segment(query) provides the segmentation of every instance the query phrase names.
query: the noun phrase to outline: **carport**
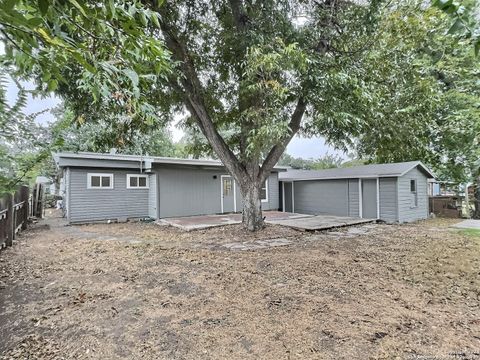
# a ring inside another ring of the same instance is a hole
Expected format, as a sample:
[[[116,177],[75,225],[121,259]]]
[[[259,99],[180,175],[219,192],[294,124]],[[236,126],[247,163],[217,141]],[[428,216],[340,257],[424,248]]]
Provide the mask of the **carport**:
[[[281,182],[281,189],[282,209],[287,212],[296,212],[308,214],[324,214],[375,219],[379,218],[378,194],[379,182],[379,178],[373,179],[363,178],[365,179],[334,179],[313,181],[287,180]]]
[[[388,222],[407,222],[428,218],[428,207],[427,178],[433,178],[433,174],[419,161],[410,162],[386,164],[376,164],[344,168],[337,168],[314,171],[310,170],[290,170],[279,174],[280,186],[280,203],[282,211],[316,215],[330,215],[361,218],[378,219]]]

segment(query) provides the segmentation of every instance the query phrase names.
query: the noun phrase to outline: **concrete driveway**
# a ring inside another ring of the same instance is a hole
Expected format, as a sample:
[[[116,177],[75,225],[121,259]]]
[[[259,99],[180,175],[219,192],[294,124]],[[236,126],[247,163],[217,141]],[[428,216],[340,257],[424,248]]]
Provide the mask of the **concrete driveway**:
[[[468,219],[453,225],[452,226],[452,227],[464,229],[476,229],[480,230],[480,220],[476,219]]]

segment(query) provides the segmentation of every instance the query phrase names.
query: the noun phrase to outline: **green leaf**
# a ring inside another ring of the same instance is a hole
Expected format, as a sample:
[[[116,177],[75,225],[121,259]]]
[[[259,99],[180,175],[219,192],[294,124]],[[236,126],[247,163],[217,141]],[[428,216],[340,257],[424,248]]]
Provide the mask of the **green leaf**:
[[[449,29],[448,32],[450,34],[458,33],[459,32],[464,29],[465,29],[465,26],[462,20],[461,19],[457,19],[452,25]]]
[[[140,21],[143,26],[147,26],[148,22],[144,12],[143,11],[139,13]]]
[[[160,25],[158,17],[156,13],[152,12],[151,16],[151,20],[154,25],[158,28],[160,28]]]
[[[75,6],[81,13],[84,17],[88,17],[86,12],[83,6],[81,6],[79,2],[76,0],[69,0],[69,2]]]
[[[116,13],[115,8],[114,0],[109,0],[108,3],[108,5],[111,17],[114,18],[115,18]]]
[[[85,60],[80,54],[76,52],[72,52],[72,56],[88,71],[93,74],[94,73],[96,73],[96,69]]]
[[[48,82],[47,90],[52,92],[56,90],[58,87],[58,82],[56,80],[52,79]]]
[[[448,7],[453,3],[453,0],[437,0],[433,3],[433,7],[434,6],[438,8],[443,10]]]
[[[2,8],[3,11],[7,12],[12,10],[14,6],[17,1],[15,0],[8,0],[3,3]]]
[[[41,23],[42,25],[43,19],[39,17],[35,17],[33,18],[32,18],[28,20],[28,24],[33,27],[36,27],[40,25]]]
[[[38,5],[41,15],[45,16],[47,12],[49,7],[49,0],[38,0]]]
[[[134,87],[137,87],[139,82],[139,78],[137,73],[134,70],[130,69],[126,69],[123,71],[125,75],[129,77],[130,81],[131,80]]]

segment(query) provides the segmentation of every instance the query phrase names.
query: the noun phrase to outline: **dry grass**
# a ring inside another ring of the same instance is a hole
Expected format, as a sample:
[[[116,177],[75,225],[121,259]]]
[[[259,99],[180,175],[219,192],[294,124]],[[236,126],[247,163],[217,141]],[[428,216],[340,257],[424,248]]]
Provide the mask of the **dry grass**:
[[[338,359],[394,358],[405,359],[474,359],[480,357],[480,240],[464,233],[447,229],[451,221],[438,219],[411,225],[380,225],[355,234],[345,229],[336,232],[309,234],[274,226],[254,235],[244,232],[240,226],[230,226],[198,232],[183,233],[175,229],[149,224],[123,224],[58,227],[55,219],[50,229],[40,226],[25,234],[14,248],[0,253],[0,324],[0,349],[6,358],[158,359],[293,358]],[[255,251],[227,251],[218,245],[239,241],[251,241],[276,237],[294,239],[294,245]]]

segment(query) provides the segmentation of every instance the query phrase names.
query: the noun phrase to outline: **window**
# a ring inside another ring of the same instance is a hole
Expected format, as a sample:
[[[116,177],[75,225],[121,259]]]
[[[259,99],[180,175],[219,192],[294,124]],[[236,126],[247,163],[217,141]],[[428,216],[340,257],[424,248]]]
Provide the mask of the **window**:
[[[266,181],[263,184],[261,190],[260,188],[260,193],[261,201],[264,202],[268,202],[268,180],[264,180]]]
[[[412,199],[411,200],[412,203],[411,208],[416,207],[418,206],[418,202],[417,185],[416,180],[412,179],[410,181],[410,187],[411,195]]]
[[[88,179],[87,186],[88,189],[113,189],[113,174],[88,173],[87,176]]]
[[[232,195],[233,190],[232,185],[232,178],[228,177],[229,178],[223,178],[223,197]]]
[[[416,191],[416,180],[410,180],[410,191],[413,193],[417,192]]]
[[[127,188],[130,189],[144,189],[149,187],[148,180],[148,175],[127,174]]]

